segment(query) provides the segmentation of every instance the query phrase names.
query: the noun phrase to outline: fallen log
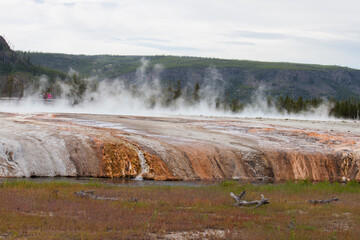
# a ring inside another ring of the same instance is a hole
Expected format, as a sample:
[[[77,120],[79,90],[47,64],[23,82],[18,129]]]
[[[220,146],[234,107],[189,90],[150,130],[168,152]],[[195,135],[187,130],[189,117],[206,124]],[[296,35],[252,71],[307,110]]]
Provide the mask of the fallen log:
[[[317,200],[308,200],[308,203],[315,204],[322,204],[331,203],[333,201],[337,201],[340,199],[336,198],[330,198],[332,199]]]
[[[74,195],[78,196],[82,198],[89,198],[97,200],[105,200],[118,201],[118,198],[108,197],[102,197],[95,194],[94,195],[94,190],[90,190],[88,191],[84,191],[74,192]]]
[[[264,197],[261,193],[261,200],[248,201],[244,200],[243,199],[245,195],[245,191],[244,191],[238,196],[237,196],[233,193],[231,191],[230,196],[233,197],[236,202],[234,205],[237,206],[247,206],[256,205],[255,208],[256,208],[262,205],[270,203],[268,198],[264,198]]]

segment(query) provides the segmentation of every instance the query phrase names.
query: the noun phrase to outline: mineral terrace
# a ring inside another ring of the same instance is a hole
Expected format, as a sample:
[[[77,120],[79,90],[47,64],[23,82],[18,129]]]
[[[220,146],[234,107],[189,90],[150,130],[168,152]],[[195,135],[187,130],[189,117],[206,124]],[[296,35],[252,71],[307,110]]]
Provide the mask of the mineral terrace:
[[[221,117],[192,117],[188,116],[148,117],[79,114],[24,114],[0,113],[0,177],[59,176],[82,176],[163,180],[203,180],[226,179],[257,180],[275,180],[273,181],[302,179],[319,180],[360,180],[360,121],[315,121],[231,118]]]

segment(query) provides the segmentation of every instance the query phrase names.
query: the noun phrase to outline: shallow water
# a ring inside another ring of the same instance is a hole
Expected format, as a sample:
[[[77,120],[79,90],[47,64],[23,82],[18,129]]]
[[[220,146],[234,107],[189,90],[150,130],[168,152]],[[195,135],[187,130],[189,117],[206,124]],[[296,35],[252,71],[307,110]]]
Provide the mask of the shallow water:
[[[132,187],[155,186],[170,186],[193,187],[199,187],[219,184],[221,181],[205,181],[201,180],[197,181],[160,181],[146,180],[124,179],[98,178],[82,177],[78,178],[64,177],[38,177],[34,178],[0,178],[0,183],[7,181],[19,181],[42,182],[64,182],[86,184],[93,183],[97,183],[109,185],[114,186],[120,186],[124,187],[125,186]]]

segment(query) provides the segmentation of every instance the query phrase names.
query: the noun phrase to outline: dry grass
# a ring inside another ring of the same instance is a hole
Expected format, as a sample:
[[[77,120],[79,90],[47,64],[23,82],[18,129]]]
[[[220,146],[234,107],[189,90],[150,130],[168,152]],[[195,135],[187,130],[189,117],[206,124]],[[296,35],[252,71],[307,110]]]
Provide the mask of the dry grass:
[[[22,181],[7,181],[0,184],[0,239],[157,239],[205,239],[350,239],[360,239],[360,187],[358,183],[351,183],[346,185],[325,183],[312,184],[308,182],[271,185],[261,185],[241,184],[234,182],[225,182],[218,185],[199,187],[112,187],[96,183],[80,184],[61,182],[50,182],[36,183],[26,180]],[[240,193],[243,189],[247,192],[245,199],[259,199],[261,193],[270,198],[270,203],[257,209],[234,207],[233,202],[229,195],[230,192]],[[119,201],[103,201],[76,197],[73,192],[94,189],[97,196],[118,197]],[[339,197],[340,201],[325,205],[310,205],[306,201],[310,199],[322,199],[334,197]],[[294,227],[289,227],[291,220]]]

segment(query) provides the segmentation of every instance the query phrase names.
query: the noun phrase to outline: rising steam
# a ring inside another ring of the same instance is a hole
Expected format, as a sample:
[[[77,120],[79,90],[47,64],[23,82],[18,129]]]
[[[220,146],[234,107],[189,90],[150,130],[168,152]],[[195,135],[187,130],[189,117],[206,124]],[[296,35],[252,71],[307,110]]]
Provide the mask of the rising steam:
[[[281,113],[276,107],[268,104],[264,86],[260,86],[253,96],[250,104],[245,105],[242,111],[234,113],[227,109],[218,106],[224,101],[226,83],[217,69],[213,67],[207,68],[198,92],[190,85],[183,86],[178,81],[178,86],[162,81],[160,77],[163,67],[159,64],[151,65],[148,59],[143,58],[140,65],[135,74],[135,79],[130,80],[120,78],[112,80],[93,77],[82,79],[72,68],[68,73],[69,79],[65,81],[51,81],[45,76],[40,77],[37,85],[26,90],[23,99],[9,101],[3,99],[0,104],[0,111],[7,112],[19,112],[23,113],[46,112],[79,113],[128,115],[144,116],[149,115],[166,115],[171,114],[215,116],[232,116],[245,117],[313,119],[329,119],[330,105],[326,103],[319,106],[318,108],[296,114]],[[56,100],[44,100],[42,96],[50,87],[54,93]],[[181,92],[177,92],[173,87],[181,87]],[[194,95],[198,94],[198,98]]]

